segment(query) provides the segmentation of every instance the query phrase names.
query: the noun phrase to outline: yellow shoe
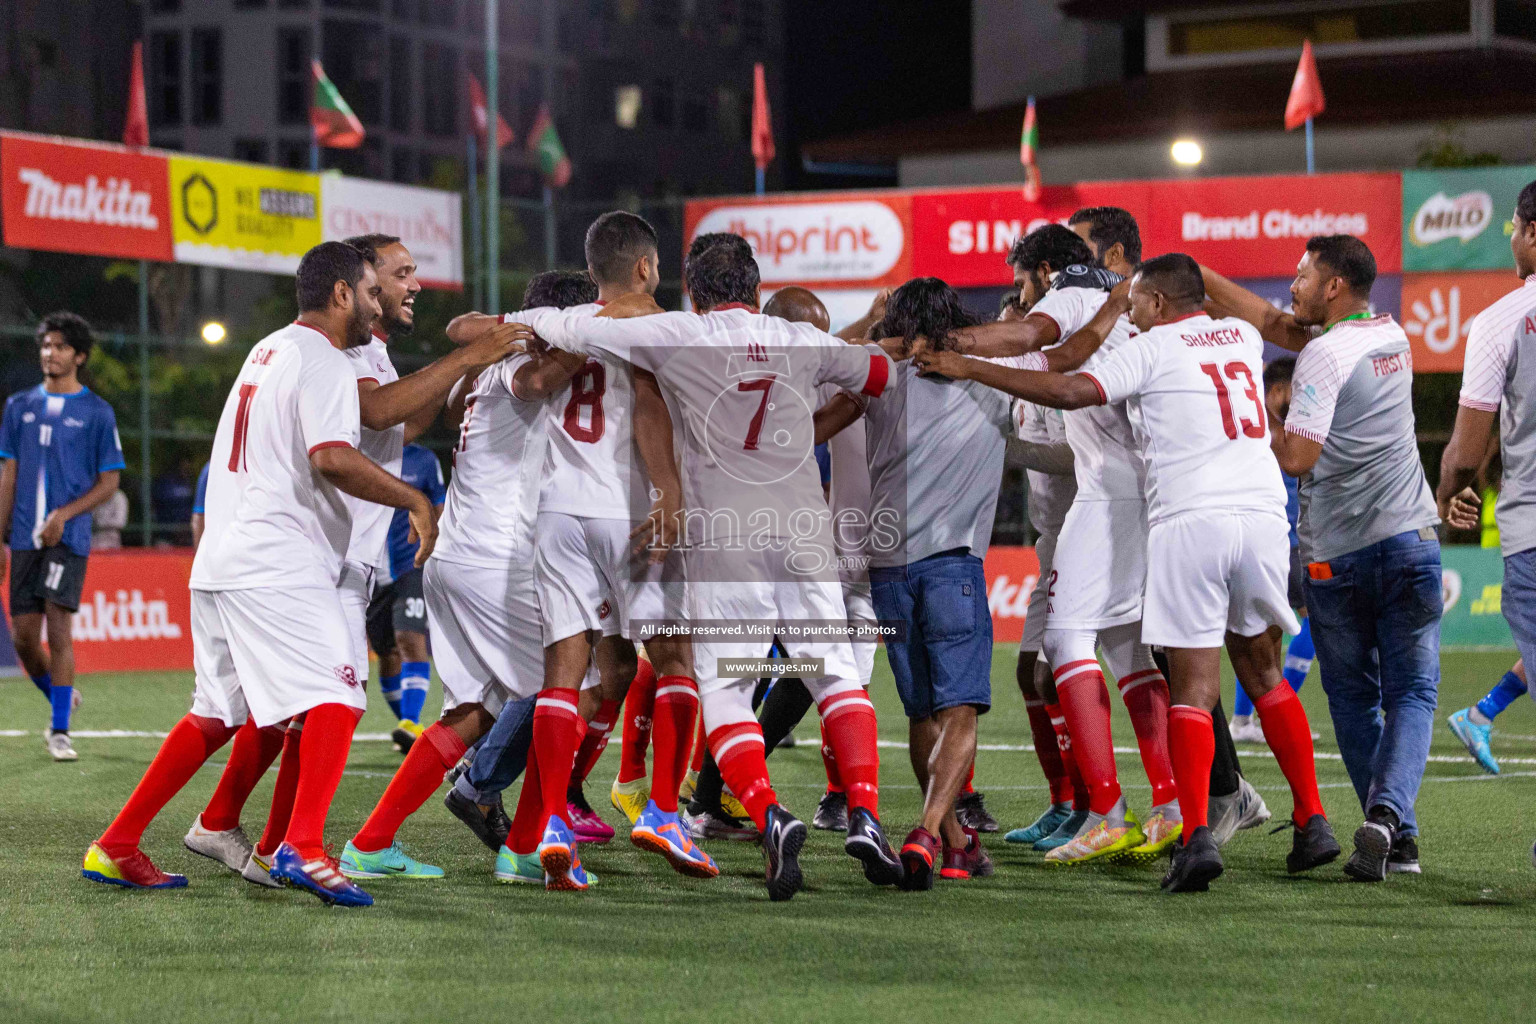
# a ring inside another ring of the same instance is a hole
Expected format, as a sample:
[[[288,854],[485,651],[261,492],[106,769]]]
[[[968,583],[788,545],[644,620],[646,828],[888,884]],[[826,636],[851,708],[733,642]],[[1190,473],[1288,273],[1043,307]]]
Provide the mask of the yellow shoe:
[[[648,778],[642,777],[623,784],[615,779],[610,790],[610,800],[613,807],[624,814],[633,827],[649,800],[650,786]]]
[[[679,788],[679,792],[678,796],[680,804],[686,804],[692,797],[695,791],[699,774],[695,771],[688,772]]]
[[[1182,823],[1169,820],[1160,809],[1153,812],[1141,827],[1145,838],[1145,842],[1124,852],[1120,859],[1124,862],[1140,864],[1149,864],[1162,857],[1182,836]]]
[[[424,729],[419,723],[406,719],[401,719],[390,735],[398,751],[403,754],[407,754],[414,743],[423,733]]]
[[[740,820],[751,820],[751,816],[738,799],[728,792],[722,792],[721,803],[721,808],[729,815]]]
[[[1081,833],[1063,846],[1048,852],[1044,862],[1049,865],[1078,865],[1097,860],[1114,861],[1127,851],[1143,844],[1147,839],[1132,815],[1127,814],[1125,827],[1111,827],[1107,820],[1101,821],[1089,831]]]

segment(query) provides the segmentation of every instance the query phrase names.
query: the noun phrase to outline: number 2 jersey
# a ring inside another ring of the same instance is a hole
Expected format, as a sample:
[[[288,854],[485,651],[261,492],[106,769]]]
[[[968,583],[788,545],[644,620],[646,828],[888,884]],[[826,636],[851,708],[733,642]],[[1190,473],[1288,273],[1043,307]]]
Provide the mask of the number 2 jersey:
[[[1145,458],[1149,526],[1183,513],[1199,511],[1262,511],[1285,517],[1286,493],[1277,461],[1271,451],[1262,380],[1263,341],[1255,327],[1233,317],[1214,321],[1202,311],[1156,327],[1132,338],[1080,372],[1097,386],[1105,404],[1124,402],[1136,440]]]
[[[251,349],[229,394],[219,420],[210,459],[205,511],[207,525],[193,563],[190,586],[194,590],[222,591],[262,587],[335,587],[352,533],[351,500],[313,468],[309,457],[323,447],[359,445],[360,418],[356,378],[348,359],[320,329],[296,322],[269,335]]]

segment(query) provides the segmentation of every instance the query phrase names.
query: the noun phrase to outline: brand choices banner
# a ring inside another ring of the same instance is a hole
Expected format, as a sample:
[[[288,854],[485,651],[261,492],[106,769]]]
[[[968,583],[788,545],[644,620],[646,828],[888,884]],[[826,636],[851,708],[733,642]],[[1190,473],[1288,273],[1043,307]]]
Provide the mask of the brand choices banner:
[[[335,173],[320,175],[259,165],[67,139],[0,131],[0,217],[5,245],[101,256],[169,261],[287,274],[294,271],[302,254],[318,242],[377,230],[401,236],[413,250],[425,287],[460,289],[463,279],[460,196],[456,193],[351,178]]]
[[[1402,211],[1403,267],[1408,271],[1475,270],[1510,270],[1512,263],[1508,228],[1520,190],[1536,178],[1536,166],[1407,171],[1402,174]]]

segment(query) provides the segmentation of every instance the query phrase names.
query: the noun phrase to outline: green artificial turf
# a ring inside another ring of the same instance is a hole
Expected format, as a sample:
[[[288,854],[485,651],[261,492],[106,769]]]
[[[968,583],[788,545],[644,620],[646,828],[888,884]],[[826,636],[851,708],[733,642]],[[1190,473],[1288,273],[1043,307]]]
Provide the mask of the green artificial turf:
[[[88,883],[79,876],[80,858],[135,785],[159,740],[78,736],[79,762],[52,764],[41,743],[47,705],[24,678],[0,681],[0,730],[28,730],[28,736],[0,736],[0,1022],[480,1021],[1155,1020],[1511,1020],[1529,1018],[1536,886],[1529,845],[1536,836],[1536,715],[1524,700],[1501,717],[1494,747],[1507,761],[1504,777],[1484,777],[1442,725],[1445,714],[1478,698],[1514,660],[1510,653],[1447,653],[1432,761],[1419,804],[1424,872],[1373,886],[1347,882],[1337,863],[1300,878],[1283,871],[1290,833],[1242,832],[1226,849],[1227,872],[1208,894],[1169,898],[1157,891],[1158,868],[1045,869],[1038,854],[988,839],[998,874],[917,894],[871,888],[833,835],[813,831],[803,862],[808,890],[786,905],[767,902],[755,846],[711,842],[723,876],[708,883],[683,878],[620,839],[584,855],[601,884],[581,895],[493,883],[490,856],[433,798],[401,831],[406,848],[449,873],[440,882],[373,881],[376,906],[363,912],[328,909],[301,892],[261,890],[183,849],[180,838],[213,789],[217,767],[205,768],[148,831],[144,848],[164,868],[190,876],[187,890],[137,893]],[[166,730],[189,706],[189,673],[92,676],[75,730]],[[1033,753],[995,748],[979,754],[976,782],[1005,829],[1032,821],[1047,798]],[[328,834],[338,849],[365,818],[400,759],[387,742],[358,741],[332,812]],[[1316,672],[1302,694],[1320,739],[1322,796],[1345,848],[1361,816],[1334,745]],[[785,803],[808,819],[823,782],[813,723],[805,722],[796,749],[774,751],[769,763]],[[995,711],[983,719],[982,744],[1021,747],[1031,739],[1013,679],[1013,649],[999,646],[994,665]],[[919,808],[904,749],[884,749],[882,818],[898,844]],[[1245,745],[1244,769],[1282,821],[1291,803],[1279,770],[1260,746]],[[886,741],[904,741],[905,723],[882,660],[873,687]],[[587,787],[593,804],[619,825],[605,797],[619,757],[616,740]],[[1133,752],[1118,759],[1133,806],[1145,811],[1149,791]],[[273,776],[269,773],[246,810],[247,829],[259,832]],[[361,732],[386,733],[391,723],[380,709],[364,718]],[[1134,747],[1128,721],[1117,707],[1116,738]]]

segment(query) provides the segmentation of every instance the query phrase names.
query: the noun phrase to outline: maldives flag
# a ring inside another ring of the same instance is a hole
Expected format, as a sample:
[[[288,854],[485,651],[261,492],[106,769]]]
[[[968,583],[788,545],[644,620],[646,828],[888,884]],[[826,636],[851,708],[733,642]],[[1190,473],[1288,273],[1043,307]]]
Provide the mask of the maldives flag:
[[[536,154],[542,172],[547,183],[556,188],[565,187],[572,175],[572,165],[556,131],[547,107],[541,106],[527,138],[528,151]]]
[[[366,137],[364,127],[334,85],[328,78],[318,60],[313,60],[312,67],[314,90],[310,113],[310,120],[315,139],[320,145],[332,148],[358,148]]]
[[[1309,39],[1304,41],[1302,53],[1293,81],[1285,110],[1285,130],[1293,130],[1325,110],[1325,100],[1313,53],[1312,45]]]
[[[763,63],[755,63],[754,68],[754,92],[751,139],[752,150],[756,166],[760,169],[765,169],[774,159],[776,154],[772,131],[764,68]]]
[[[1035,98],[1031,95],[1028,99],[1022,127],[1020,147],[1020,159],[1024,169],[1025,178],[1023,186],[1023,196],[1025,200],[1032,203],[1038,201],[1040,194],[1041,180],[1036,160],[1038,144]]]
[[[483,145],[486,141],[488,136],[488,107],[484,91],[476,76],[471,73],[467,75],[472,114],[476,132]],[[514,141],[514,133],[508,124],[498,111],[497,120],[497,149],[503,148]]]
[[[122,138],[125,145],[139,147],[149,145],[149,129],[141,41],[135,41],[132,50],[128,103],[126,119]]]

